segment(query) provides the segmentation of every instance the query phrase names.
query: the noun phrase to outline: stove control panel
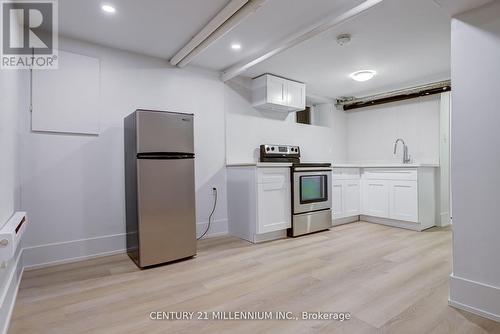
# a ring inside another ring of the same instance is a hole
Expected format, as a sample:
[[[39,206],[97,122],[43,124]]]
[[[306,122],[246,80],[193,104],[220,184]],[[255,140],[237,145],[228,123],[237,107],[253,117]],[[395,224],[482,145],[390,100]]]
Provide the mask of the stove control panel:
[[[279,162],[297,162],[300,157],[300,149],[298,146],[282,145],[272,145],[266,144],[260,146],[260,162],[272,162],[274,161]]]

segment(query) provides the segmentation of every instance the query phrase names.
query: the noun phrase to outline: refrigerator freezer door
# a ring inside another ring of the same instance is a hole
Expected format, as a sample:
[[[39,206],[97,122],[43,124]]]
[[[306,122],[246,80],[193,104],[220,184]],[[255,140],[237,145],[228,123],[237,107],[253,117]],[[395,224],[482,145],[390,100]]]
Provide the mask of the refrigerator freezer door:
[[[145,267],[172,261],[196,255],[196,228],[195,205],[194,159],[177,159],[171,160],[137,159],[138,189],[139,267]]]
[[[193,124],[193,115],[176,113],[153,111],[137,110],[137,153],[158,152],[171,152],[194,153]]]

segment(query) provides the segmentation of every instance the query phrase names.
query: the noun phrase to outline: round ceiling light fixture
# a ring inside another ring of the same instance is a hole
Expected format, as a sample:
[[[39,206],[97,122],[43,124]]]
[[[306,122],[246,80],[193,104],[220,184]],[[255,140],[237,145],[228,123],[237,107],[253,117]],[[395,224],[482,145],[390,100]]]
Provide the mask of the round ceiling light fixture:
[[[373,78],[377,73],[376,71],[372,70],[361,70],[350,74],[350,77],[354,80],[360,82],[364,82],[369,80]]]
[[[108,4],[103,4],[101,7],[101,9],[105,12],[110,14],[114,14],[116,11],[115,7],[112,6]]]

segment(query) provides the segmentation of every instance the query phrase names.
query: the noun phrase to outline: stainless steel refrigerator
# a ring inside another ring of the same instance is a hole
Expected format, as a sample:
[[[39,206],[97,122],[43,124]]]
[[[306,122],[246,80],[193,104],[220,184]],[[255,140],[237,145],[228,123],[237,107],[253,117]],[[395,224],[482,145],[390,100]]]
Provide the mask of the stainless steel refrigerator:
[[[126,213],[127,251],[134,262],[141,268],[173,261],[194,256],[196,251],[195,195],[194,164],[193,114],[144,110],[137,110],[124,119]]]

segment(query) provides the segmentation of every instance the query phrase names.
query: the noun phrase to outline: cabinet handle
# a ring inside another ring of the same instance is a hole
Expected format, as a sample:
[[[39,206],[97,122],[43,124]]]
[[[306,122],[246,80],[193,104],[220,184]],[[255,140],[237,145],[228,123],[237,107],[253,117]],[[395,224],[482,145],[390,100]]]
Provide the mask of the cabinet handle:
[[[365,172],[368,174],[388,174],[386,173],[393,174],[411,174],[411,172],[405,171],[378,171],[376,172]]]

